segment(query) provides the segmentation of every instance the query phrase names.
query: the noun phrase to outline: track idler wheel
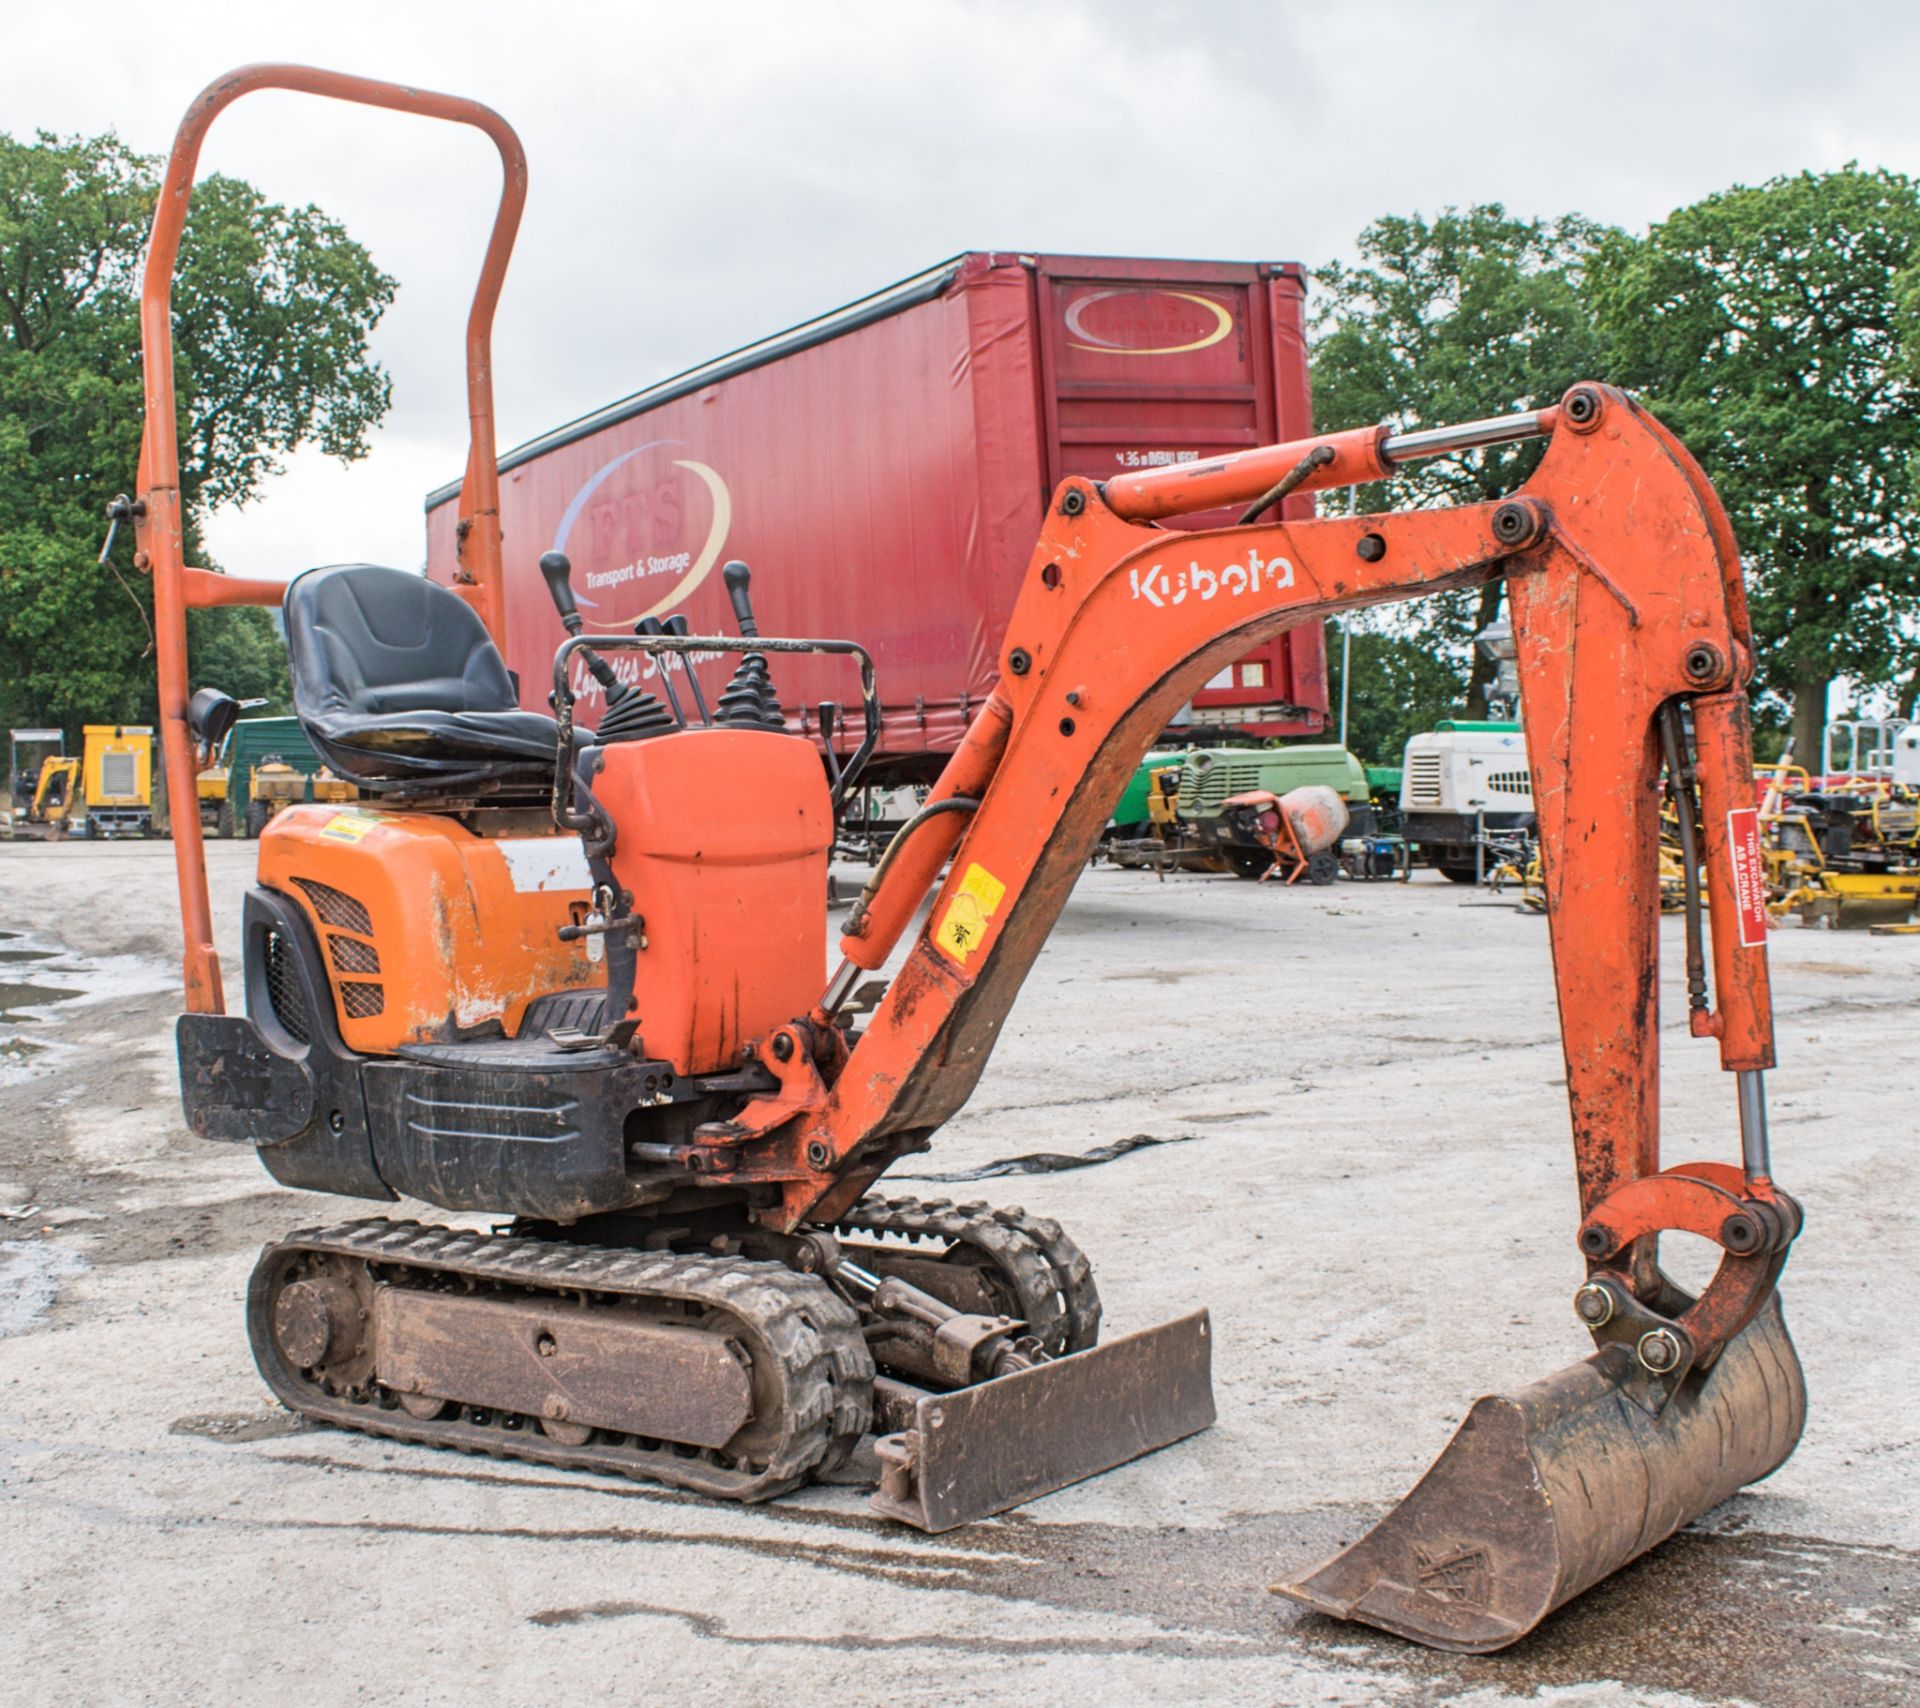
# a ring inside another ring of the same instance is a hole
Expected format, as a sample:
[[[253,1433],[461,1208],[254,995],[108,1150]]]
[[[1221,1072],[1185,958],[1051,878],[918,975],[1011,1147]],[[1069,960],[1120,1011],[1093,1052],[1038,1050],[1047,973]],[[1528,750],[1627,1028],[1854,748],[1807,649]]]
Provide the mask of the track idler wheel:
[[[1648,1373],[1629,1345],[1616,1344],[1513,1395],[1482,1397],[1415,1489],[1365,1536],[1329,1561],[1273,1587],[1276,1592],[1335,1618],[1360,1621],[1434,1647],[1463,1652],[1493,1652],[1517,1641],[1553,1611],[1743,1487],[1770,1474],[1792,1453],[1805,1420],[1804,1378],[1775,1294],[1706,1369],[1692,1368],[1656,1410],[1640,1396]]]
[[[1090,1262],[1057,1222],[1014,1208],[998,1208],[979,1202],[955,1206],[950,1200],[876,1195],[862,1199],[834,1225],[848,1254],[879,1273],[905,1280],[961,1311],[1009,1315],[1024,1323],[1050,1357],[1084,1350],[1097,1343],[1102,1309]],[[859,1239],[861,1235],[889,1236],[904,1243],[872,1246]]]

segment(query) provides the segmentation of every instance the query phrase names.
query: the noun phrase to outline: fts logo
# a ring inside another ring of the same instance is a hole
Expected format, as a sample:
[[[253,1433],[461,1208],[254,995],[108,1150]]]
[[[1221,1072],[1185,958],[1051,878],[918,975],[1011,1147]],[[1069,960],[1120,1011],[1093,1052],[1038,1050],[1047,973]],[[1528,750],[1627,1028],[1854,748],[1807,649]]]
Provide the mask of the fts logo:
[[[723,552],[731,525],[731,495],[721,475],[705,463],[674,455],[684,442],[665,438],[630,449],[600,467],[574,494],[556,526],[551,549],[569,553],[580,573],[580,605],[610,611],[607,621],[627,622],[664,613],[684,603],[707,578]]]

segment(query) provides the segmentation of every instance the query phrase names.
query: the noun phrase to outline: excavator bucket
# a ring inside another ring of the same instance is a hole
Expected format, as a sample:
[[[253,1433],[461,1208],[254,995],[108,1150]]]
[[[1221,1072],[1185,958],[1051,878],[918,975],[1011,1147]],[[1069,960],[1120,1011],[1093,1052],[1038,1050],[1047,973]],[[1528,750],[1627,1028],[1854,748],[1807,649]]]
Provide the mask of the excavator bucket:
[[[928,1532],[941,1532],[999,1512],[1103,1472],[1205,1429],[1216,1420],[1210,1372],[1211,1333],[1205,1310],[1014,1374],[917,1400],[908,1428],[877,1442],[883,1477],[871,1504],[877,1512]]]
[[[1636,1400],[1632,1349],[1615,1345],[1518,1393],[1482,1397],[1414,1490],[1364,1537],[1314,1569],[1273,1587],[1276,1592],[1338,1619],[1364,1622],[1430,1646],[1469,1654],[1498,1650],[1518,1641],[1553,1611],[1743,1487],[1772,1473],[1793,1451],[1805,1420],[1805,1381],[1775,1296],[1705,1372],[1691,1373],[1656,1415]]]

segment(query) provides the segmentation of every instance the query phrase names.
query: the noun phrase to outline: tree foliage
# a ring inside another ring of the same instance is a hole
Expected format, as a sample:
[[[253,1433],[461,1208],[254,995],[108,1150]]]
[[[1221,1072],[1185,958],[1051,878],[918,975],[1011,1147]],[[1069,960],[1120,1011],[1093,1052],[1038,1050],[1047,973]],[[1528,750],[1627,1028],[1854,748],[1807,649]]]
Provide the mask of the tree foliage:
[[[1920,437],[1920,378],[1904,336],[1920,316],[1920,193],[1907,177],[1851,166],[1727,190],[1672,214],[1640,240],[1610,237],[1592,271],[1592,299],[1614,354],[1613,377],[1639,391],[1696,455],[1726,502],[1747,569],[1764,685],[1793,697],[1796,751],[1814,764],[1831,681],[1842,674],[1867,687],[1890,686],[1907,672],[1909,696],[1920,655],[1915,626],[1920,617],[1920,518],[1913,482]]]
[[[1457,672],[1422,639],[1356,627],[1351,639],[1352,684],[1347,703],[1348,720],[1347,747],[1367,764],[1398,767],[1408,739],[1458,711],[1463,688]],[[1330,722],[1337,731],[1341,699],[1342,645],[1338,629],[1328,626]]]
[[[157,192],[158,165],[112,137],[18,140],[0,132],[0,722],[136,721],[153,713],[150,595],[124,532],[108,567],[96,564],[106,500],[134,484],[142,408],[138,296],[141,255]],[[361,456],[389,401],[389,381],[366,346],[396,287],[343,228],[316,208],[281,208],[242,181],[214,176],[195,187],[175,290],[175,376],[190,561],[204,562],[198,527],[211,509],[253,498],[287,451],[309,442],[346,461]],[[265,611],[237,609],[194,614],[195,679],[240,695],[286,696],[285,656]]]
[[[1359,235],[1359,264],[1329,266],[1317,272],[1312,376],[1317,426],[1329,431],[1388,419],[1403,427],[1440,425],[1550,404],[1578,379],[1606,376],[1605,346],[1582,291],[1586,267],[1609,230],[1574,214],[1554,221],[1514,219],[1498,203],[1445,210],[1435,218],[1390,216],[1376,220]],[[1358,495],[1363,509],[1481,501],[1504,496],[1529,476],[1541,453],[1538,440],[1417,462]],[[1504,585],[1497,580],[1478,590],[1437,596],[1412,609],[1416,633],[1459,674],[1468,715],[1482,716],[1494,668],[1471,647],[1472,636],[1499,614]]]

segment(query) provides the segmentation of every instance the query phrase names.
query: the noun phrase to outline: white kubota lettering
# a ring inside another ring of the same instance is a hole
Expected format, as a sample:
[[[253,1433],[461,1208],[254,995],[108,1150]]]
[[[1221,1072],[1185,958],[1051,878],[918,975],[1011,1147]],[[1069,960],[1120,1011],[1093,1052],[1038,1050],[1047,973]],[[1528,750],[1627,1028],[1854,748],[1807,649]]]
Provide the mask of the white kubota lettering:
[[[1138,565],[1128,568],[1131,596],[1158,608],[1182,604],[1190,595],[1205,603],[1224,593],[1235,597],[1262,592],[1263,580],[1269,590],[1283,590],[1295,585],[1294,565],[1282,555],[1262,560],[1257,550],[1249,549],[1245,566],[1235,561],[1217,570],[1192,559],[1186,568],[1170,573],[1159,563],[1143,570]]]

